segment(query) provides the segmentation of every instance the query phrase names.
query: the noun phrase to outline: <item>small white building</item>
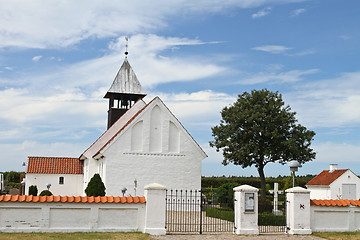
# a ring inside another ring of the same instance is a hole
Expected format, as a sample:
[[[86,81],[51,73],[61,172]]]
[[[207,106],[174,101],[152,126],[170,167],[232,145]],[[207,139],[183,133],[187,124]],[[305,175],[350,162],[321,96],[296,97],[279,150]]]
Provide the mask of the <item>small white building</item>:
[[[207,155],[158,96],[147,103],[142,99],[147,95],[143,92],[139,82],[126,57],[110,88],[104,98],[109,98],[108,122],[106,131],[87,149],[83,152],[79,158],[70,158],[77,166],[81,166],[81,170],[65,175],[64,171],[51,171],[54,163],[61,165],[64,170],[68,168],[62,163],[66,158],[51,158],[43,157],[35,159],[51,164],[44,169],[42,164],[33,165],[34,158],[29,158],[26,180],[26,195],[30,185],[37,185],[40,192],[48,183],[52,183],[50,191],[55,195],[85,195],[85,190],[90,180],[96,172],[100,175],[105,185],[107,196],[117,196],[122,195],[122,189],[127,189],[126,195],[143,195],[143,189],[147,185],[155,182],[164,186],[169,189],[201,189],[201,162]],[[60,184],[61,179],[64,179],[64,183]],[[52,162],[48,159],[58,159]]]
[[[27,164],[25,195],[29,195],[29,187],[33,185],[37,187],[39,195],[43,190],[47,190],[47,185],[50,184],[49,189],[54,195],[69,196],[78,196],[82,192],[83,186],[82,187],[83,179],[83,163],[78,158],[60,157],[28,157],[28,164]]]
[[[360,178],[349,169],[337,169],[338,165],[336,164],[330,164],[330,170],[325,170],[323,171],[307,183],[306,186],[310,191],[310,199],[353,199],[357,200],[360,199]]]

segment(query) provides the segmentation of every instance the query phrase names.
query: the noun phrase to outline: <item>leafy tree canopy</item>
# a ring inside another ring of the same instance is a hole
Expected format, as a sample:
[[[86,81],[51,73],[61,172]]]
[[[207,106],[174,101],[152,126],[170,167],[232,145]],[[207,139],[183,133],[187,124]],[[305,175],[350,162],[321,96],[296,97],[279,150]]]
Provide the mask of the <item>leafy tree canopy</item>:
[[[103,183],[101,178],[99,174],[94,174],[94,175],[89,182],[87,187],[85,190],[86,195],[89,196],[105,196],[105,188],[106,190],[104,183]]]
[[[254,165],[258,170],[261,181],[262,192],[261,197],[265,199],[266,189],[264,170],[265,165],[270,162],[277,162],[284,164],[292,160],[297,160],[302,164],[315,158],[315,152],[310,148],[315,132],[309,130],[305,127],[297,123],[295,116],[296,113],[291,111],[290,106],[286,106],[282,99],[282,95],[277,92],[272,92],[266,89],[261,90],[252,90],[251,93],[245,92],[238,96],[237,101],[232,105],[224,108],[221,112],[222,118],[219,125],[212,128],[212,134],[215,140],[210,142],[210,147],[216,147],[217,151],[222,150],[224,158],[222,163],[225,165],[231,163],[242,166],[244,168]]]

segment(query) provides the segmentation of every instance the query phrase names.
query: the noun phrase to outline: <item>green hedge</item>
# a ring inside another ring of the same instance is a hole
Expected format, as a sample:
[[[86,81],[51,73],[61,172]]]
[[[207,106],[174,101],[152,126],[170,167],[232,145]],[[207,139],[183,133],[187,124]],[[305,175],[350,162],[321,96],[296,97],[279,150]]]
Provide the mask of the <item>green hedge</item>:
[[[210,207],[206,208],[206,215],[207,217],[211,217],[225,220],[229,221],[234,222],[234,211],[230,209],[224,208],[215,208]]]
[[[276,215],[267,212],[263,212],[258,214],[258,225],[265,226],[282,226],[286,225],[286,216]]]

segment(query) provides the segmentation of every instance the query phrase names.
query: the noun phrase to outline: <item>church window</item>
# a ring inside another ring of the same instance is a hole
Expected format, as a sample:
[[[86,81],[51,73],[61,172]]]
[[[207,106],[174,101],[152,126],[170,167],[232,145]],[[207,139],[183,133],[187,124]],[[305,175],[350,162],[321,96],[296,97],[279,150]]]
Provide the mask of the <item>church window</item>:
[[[64,177],[59,177],[59,184],[64,184]]]

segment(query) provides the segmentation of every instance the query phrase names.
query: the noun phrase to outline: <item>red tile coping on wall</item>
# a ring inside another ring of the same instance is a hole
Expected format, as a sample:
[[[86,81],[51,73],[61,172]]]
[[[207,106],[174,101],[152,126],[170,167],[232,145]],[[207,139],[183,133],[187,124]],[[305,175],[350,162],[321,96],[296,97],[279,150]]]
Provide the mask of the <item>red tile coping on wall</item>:
[[[333,199],[325,200],[315,199],[311,199],[310,201],[310,205],[323,206],[349,206],[351,205],[360,207],[360,200],[355,200],[341,199],[331,200]]]
[[[48,202],[75,203],[145,203],[146,201],[145,197],[137,197],[139,196],[133,197],[121,197],[105,196],[101,197],[101,196],[96,197],[90,196],[92,197],[84,196],[36,196],[30,195],[0,195],[0,202]]]

